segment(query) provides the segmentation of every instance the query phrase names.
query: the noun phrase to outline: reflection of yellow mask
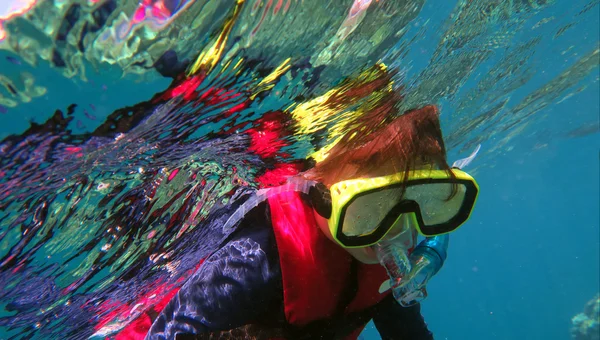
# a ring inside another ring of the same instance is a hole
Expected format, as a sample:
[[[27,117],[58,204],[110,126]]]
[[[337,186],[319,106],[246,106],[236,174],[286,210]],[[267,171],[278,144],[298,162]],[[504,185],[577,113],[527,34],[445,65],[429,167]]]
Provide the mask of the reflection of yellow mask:
[[[409,172],[408,178],[402,173],[374,178],[345,180],[332,185],[330,189],[331,199],[331,212],[328,222],[330,231],[336,241],[344,247],[363,247],[372,245],[386,238],[392,238],[410,224],[422,235],[428,237],[453,232],[469,218],[477,197],[479,189],[475,180],[469,174],[457,169],[451,169],[453,177],[445,170],[417,170]]]

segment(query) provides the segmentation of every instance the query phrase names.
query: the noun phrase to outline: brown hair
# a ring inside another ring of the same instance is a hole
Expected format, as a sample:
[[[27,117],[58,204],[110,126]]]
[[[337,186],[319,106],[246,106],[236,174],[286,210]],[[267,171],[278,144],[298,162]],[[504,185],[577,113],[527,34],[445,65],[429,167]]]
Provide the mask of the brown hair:
[[[435,106],[426,106],[420,109],[410,110],[395,118],[390,118],[390,110],[375,110],[363,115],[330,151],[328,157],[304,174],[306,178],[322,182],[328,187],[337,182],[348,179],[372,176],[379,176],[391,174],[384,166],[391,165],[393,172],[404,172],[406,177],[411,169],[430,164],[436,166],[440,169],[449,171],[449,167],[446,161],[446,153],[440,125],[438,111]]]

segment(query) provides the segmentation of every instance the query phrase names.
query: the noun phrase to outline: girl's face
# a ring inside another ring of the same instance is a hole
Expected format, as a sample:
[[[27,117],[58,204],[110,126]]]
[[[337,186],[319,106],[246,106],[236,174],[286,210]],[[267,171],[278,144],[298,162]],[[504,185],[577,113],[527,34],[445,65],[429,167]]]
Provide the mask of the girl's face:
[[[396,225],[384,239],[385,240],[402,243],[405,249],[411,249],[415,246],[417,238],[417,230],[409,218],[402,218],[408,215],[402,215],[399,222],[402,225]],[[379,262],[373,245],[371,246],[356,248],[345,248],[351,255],[359,261],[366,264],[378,264]],[[326,236],[328,238],[337,245],[329,229],[328,220],[315,212],[314,215],[319,227]]]
[[[379,263],[376,255],[374,249],[371,247],[363,247],[361,248],[345,248],[351,255],[359,261],[363,263],[370,264],[375,264]],[[337,245],[338,244],[334,239],[329,229],[328,220],[323,217],[314,211],[315,221],[316,219],[317,224],[321,230],[326,236],[328,238]]]
[[[380,263],[372,245],[367,247],[357,248],[344,248],[359,261],[368,264],[375,264]],[[409,218],[402,218],[401,221],[402,225],[398,225],[393,228],[398,232],[391,230],[389,235],[385,238],[393,238],[406,228],[411,228],[413,232],[411,233],[403,233],[403,237],[406,238],[405,243],[415,243],[417,232],[415,226],[411,223]],[[323,233],[333,242],[337,245],[338,244],[332,236],[327,219],[320,215],[314,210],[314,214],[317,224]],[[391,163],[390,163],[378,168],[376,173],[369,173],[366,177],[368,178],[389,175],[396,173],[397,171]],[[432,168],[431,164],[430,165],[419,166],[416,168]],[[407,245],[407,249],[413,248],[414,244]]]
[[[378,264],[379,262],[375,252],[372,246],[357,248],[345,248],[352,256],[362,263],[371,264]],[[318,226],[326,236],[328,238],[337,244],[338,244],[334,239],[329,229],[328,220],[323,217],[314,211],[314,215]],[[368,178],[388,175],[396,173],[397,171],[391,163],[390,163],[378,168],[377,173],[370,173],[364,177]],[[408,224],[407,225],[395,226],[395,229],[402,230],[405,228],[414,228],[412,225]],[[391,230],[389,237],[395,237]],[[403,219],[404,221],[409,219]]]

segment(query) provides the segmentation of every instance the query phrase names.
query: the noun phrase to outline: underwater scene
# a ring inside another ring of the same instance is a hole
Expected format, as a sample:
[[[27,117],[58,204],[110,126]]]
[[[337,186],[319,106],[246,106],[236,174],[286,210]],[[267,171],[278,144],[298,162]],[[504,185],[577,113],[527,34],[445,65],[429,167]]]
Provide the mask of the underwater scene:
[[[444,340],[557,339],[600,340],[600,0],[0,0],[0,339],[440,339]],[[431,253],[441,262],[422,279],[416,271]],[[409,246],[383,249],[410,230]],[[262,223],[268,226],[267,236],[244,236]],[[389,156],[374,154],[379,146],[397,141]],[[383,193],[400,188],[401,201],[395,202]],[[395,256],[387,265],[384,250]],[[219,286],[210,288],[206,274]],[[395,171],[384,172],[389,161]],[[366,168],[371,176],[356,175]],[[274,302],[257,296],[276,296]]]

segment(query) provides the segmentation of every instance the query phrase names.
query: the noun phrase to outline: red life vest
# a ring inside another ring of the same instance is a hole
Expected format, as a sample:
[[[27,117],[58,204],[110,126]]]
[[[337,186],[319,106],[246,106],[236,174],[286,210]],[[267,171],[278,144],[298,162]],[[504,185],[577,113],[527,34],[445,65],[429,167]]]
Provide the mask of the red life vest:
[[[388,277],[384,268],[378,264],[370,265],[360,263],[345,250],[335,244],[325,236],[316,224],[312,207],[296,192],[286,192],[272,196],[268,200],[274,232],[279,253],[283,287],[285,317],[287,322],[294,326],[304,326],[314,321],[325,320],[332,317],[339,309],[339,304],[346,286],[350,280],[358,280],[356,295],[352,301],[344,307],[344,315],[357,312],[373,306],[382,300],[390,291],[380,295],[379,287]],[[352,261],[356,261],[356,277],[350,277]],[[355,339],[363,328],[361,327],[352,334]]]
[[[383,267],[379,265],[368,265],[359,263],[346,251],[329,240],[316,225],[312,208],[297,192],[285,192],[269,197],[268,202],[270,207],[272,224],[279,254],[282,276],[285,318],[290,325],[301,327],[316,321],[326,320],[332,317],[338,310],[344,289],[350,280],[357,280],[357,291],[353,299],[344,308],[345,315],[363,310],[373,306],[382,300],[389,292],[382,294],[378,292],[379,287],[388,277]],[[150,327],[153,319],[149,314],[144,314],[118,333],[115,339],[143,339]],[[160,312],[177,290],[174,290],[172,294],[155,308],[155,312]],[[346,339],[356,339],[362,330],[360,326]],[[351,267],[354,260],[357,268],[355,277],[351,276]]]

